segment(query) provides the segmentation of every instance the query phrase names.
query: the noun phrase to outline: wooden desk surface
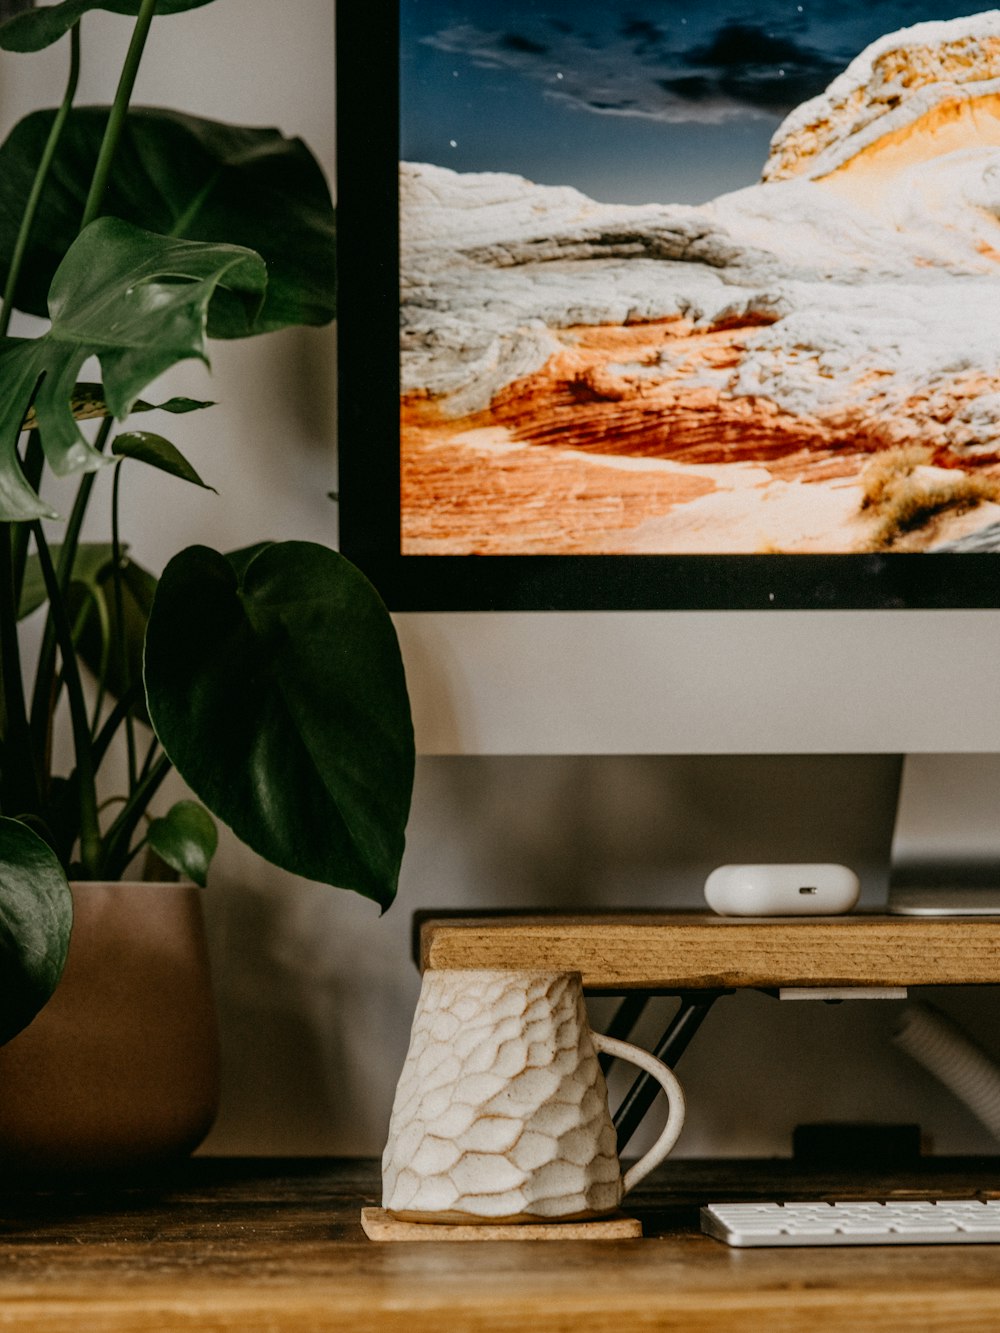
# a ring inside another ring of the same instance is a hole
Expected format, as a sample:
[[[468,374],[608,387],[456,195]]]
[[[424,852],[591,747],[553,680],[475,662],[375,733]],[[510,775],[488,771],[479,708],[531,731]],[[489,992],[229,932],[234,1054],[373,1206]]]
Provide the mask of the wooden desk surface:
[[[711,1197],[816,1197],[844,1193],[844,1181],[813,1174],[804,1179],[790,1163],[668,1162],[634,1204],[648,1235],[640,1241],[467,1244],[375,1244],[364,1239],[359,1223],[360,1206],[378,1202],[377,1166],[372,1162],[196,1160],[162,1180],[115,1189],[35,1190],[5,1187],[0,1213],[0,1328],[48,1333],[181,1333],[188,1329],[220,1333],[454,1333],[599,1333],[662,1329],[698,1333],[898,1333],[966,1333],[1000,1328],[1000,1247],[991,1245],[736,1251],[697,1233],[697,1205]],[[975,1186],[1000,1194],[1000,1160],[929,1163],[919,1173],[870,1184],[963,1194]]]

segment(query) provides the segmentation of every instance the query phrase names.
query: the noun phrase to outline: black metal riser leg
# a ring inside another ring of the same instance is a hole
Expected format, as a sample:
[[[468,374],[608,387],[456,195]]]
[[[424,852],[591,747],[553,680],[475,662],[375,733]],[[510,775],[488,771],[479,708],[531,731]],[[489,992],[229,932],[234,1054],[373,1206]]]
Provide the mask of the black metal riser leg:
[[[716,1000],[729,992],[724,990],[686,992],[681,995],[681,1004],[653,1053],[664,1063],[673,1068],[685,1050]],[[618,1137],[618,1152],[620,1156],[650,1108],[659,1090],[659,1085],[653,1077],[644,1071],[637,1077],[614,1115],[614,1122]]]
[[[626,993],[606,1028],[605,1035],[621,1040],[627,1040],[640,1018],[650,998],[646,992],[636,991]],[[604,1053],[598,1056],[601,1069],[606,1076],[614,1060],[610,1054]]]

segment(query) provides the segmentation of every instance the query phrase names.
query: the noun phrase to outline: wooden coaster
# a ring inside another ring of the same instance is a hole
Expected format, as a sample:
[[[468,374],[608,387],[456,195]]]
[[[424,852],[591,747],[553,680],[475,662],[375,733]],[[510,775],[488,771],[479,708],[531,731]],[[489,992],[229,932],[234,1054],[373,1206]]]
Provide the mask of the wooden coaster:
[[[423,1223],[395,1220],[383,1208],[366,1207],[361,1210],[361,1224],[369,1239],[379,1242],[411,1241],[474,1242],[501,1240],[610,1240],[642,1238],[642,1223],[636,1218],[617,1216],[583,1221],[519,1224],[481,1224]]]

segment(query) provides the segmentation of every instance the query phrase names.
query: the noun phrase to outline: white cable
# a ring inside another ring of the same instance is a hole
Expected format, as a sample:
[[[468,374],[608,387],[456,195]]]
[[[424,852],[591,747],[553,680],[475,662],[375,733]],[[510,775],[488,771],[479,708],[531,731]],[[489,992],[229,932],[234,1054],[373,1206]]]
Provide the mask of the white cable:
[[[950,1091],[961,1100],[994,1137],[1000,1139],[1000,1067],[955,1024],[941,1012],[926,1004],[914,1002],[904,1009],[901,1027],[893,1036],[894,1043],[935,1077]]]

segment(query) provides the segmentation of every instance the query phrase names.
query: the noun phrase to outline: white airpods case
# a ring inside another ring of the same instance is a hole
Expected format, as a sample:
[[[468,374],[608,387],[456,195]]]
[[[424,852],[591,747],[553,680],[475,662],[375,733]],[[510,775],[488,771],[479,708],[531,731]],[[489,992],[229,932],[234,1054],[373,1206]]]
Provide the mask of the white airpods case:
[[[770,864],[725,865],[712,870],[706,881],[704,893],[709,907],[718,914],[742,916],[834,915],[848,912],[856,905],[860,891],[859,877],[847,867],[838,864],[776,863]]]

